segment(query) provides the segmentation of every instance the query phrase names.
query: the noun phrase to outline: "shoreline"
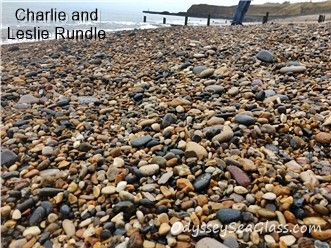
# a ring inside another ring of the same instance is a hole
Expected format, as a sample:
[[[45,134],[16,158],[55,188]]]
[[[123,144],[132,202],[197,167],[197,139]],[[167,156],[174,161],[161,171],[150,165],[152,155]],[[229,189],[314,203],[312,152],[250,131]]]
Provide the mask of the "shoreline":
[[[317,23],[318,16],[316,15],[308,15],[306,16],[299,16],[286,18],[278,19],[273,19],[269,20],[268,24],[272,23],[277,24],[287,23],[286,24],[292,23],[296,24],[301,23],[307,23],[311,24],[313,23]],[[176,27],[180,27],[185,25],[179,25],[175,24],[173,25],[169,24],[163,25],[165,24],[158,24],[160,25],[146,23],[147,25],[151,25],[151,27],[143,28],[130,28],[126,29],[124,27],[122,30],[106,31],[107,34],[116,32],[129,31],[135,30],[154,29],[163,28]],[[51,38],[53,39],[41,40],[21,41],[5,43],[1,43],[0,45],[18,44],[21,43],[41,42],[55,40],[55,38]],[[215,23],[217,24],[211,23],[210,27],[211,26],[220,26],[218,27],[228,26],[231,22],[231,20],[229,20],[225,23]],[[331,14],[325,14],[326,16],[324,24],[330,22],[331,20]],[[249,22],[245,24],[248,25],[256,25],[261,24],[262,26],[262,23],[258,22]],[[199,26],[203,27],[203,25],[187,25],[190,26]]]
[[[78,247],[164,248],[169,247],[193,248],[218,247],[266,247],[270,244],[282,247],[327,247],[331,242],[331,227],[329,222],[331,210],[331,97],[330,30],[327,23],[276,24],[263,25],[229,26],[188,26],[113,32],[103,41],[53,41],[1,45],[1,112],[0,133],[2,141],[1,160],[2,189],[1,210],[1,244],[9,248],[33,246],[60,247],[67,245]]]

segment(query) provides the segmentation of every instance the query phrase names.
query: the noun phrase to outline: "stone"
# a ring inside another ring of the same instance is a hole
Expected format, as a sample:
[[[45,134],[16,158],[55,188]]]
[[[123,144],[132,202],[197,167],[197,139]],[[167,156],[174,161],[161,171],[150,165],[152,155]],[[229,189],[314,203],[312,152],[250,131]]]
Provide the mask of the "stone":
[[[312,230],[311,232],[311,236],[315,239],[324,241],[329,240],[331,239],[331,229],[327,229],[325,230]]]
[[[326,145],[331,143],[331,133],[321,132],[319,132],[319,133],[315,135],[315,140],[320,143],[323,144],[325,144]]]
[[[157,164],[161,167],[165,167],[167,162],[167,160],[163,157],[160,156],[156,156],[152,158],[151,163],[152,164]]]
[[[132,216],[135,215],[137,209],[136,208],[135,204],[129,201],[123,201],[118,203],[113,207],[113,210],[116,215],[117,214],[121,212],[123,212],[126,219],[128,219]]]
[[[262,198],[268,200],[272,201],[276,199],[277,196],[275,196],[277,195],[271,192],[266,192],[268,193],[263,194]]]
[[[215,136],[212,138],[212,142],[217,142],[222,143],[230,141],[232,139],[234,134],[232,130],[230,129],[232,128],[227,128],[219,134]]]
[[[145,136],[133,139],[130,143],[131,143],[131,146],[137,148],[145,146],[146,144],[152,140],[152,137],[150,135],[146,135],[148,136]]]
[[[21,219],[22,214],[21,214],[20,210],[16,209],[15,209],[12,214],[12,219],[17,220]]]
[[[26,95],[21,96],[21,98],[20,98],[18,103],[23,103],[30,104],[39,103],[40,99],[33,96],[33,95],[28,94]]]
[[[251,184],[251,180],[250,179],[244,171],[243,171],[239,168],[235,166],[227,166],[227,170],[231,173],[232,176],[240,186],[242,186],[246,187],[250,185]]]
[[[229,247],[223,244],[217,240],[212,238],[206,237],[201,239],[196,243],[195,248],[225,248],[229,248]]]
[[[282,236],[280,237],[280,241],[284,242],[288,247],[289,247],[295,243],[296,242],[296,238],[294,236],[290,235],[284,235],[286,236]]]
[[[326,242],[322,242],[319,240],[315,240],[314,243],[315,248],[330,248],[330,245]]]
[[[167,113],[163,118],[162,120],[161,127],[164,128],[165,128],[173,124],[176,124],[177,120],[175,116],[171,113]]]
[[[80,96],[78,97],[77,98],[78,102],[81,104],[87,104],[100,102],[101,101],[97,98],[93,96]]]
[[[1,165],[6,166],[10,166],[14,164],[17,160],[17,158],[18,158],[16,154],[10,150],[7,149],[3,149],[1,152]]]
[[[116,187],[116,192],[118,192],[118,193],[124,190],[125,190],[126,186],[127,186],[127,182],[126,181],[122,181],[118,183]]]
[[[116,191],[116,190],[115,186],[105,186],[107,187],[103,187],[101,190],[102,195],[103,194],[108,194],[106,195],[110,194],[114,194]]]
[[[241,213],[239,210],[227,208],[222,208],[217,211],[216,216],[221,222],[223,224],[227,224],[241,220]]]
[[[150,176],[154,175],[158,173],[160,168],[159,165],[155,164],[150,164],[142,166],[139,168],[139,172],[143,175],[141,176]]]
[[[33,212],[29,219],[29,223],[31,226],[35,226],[39,224],[40,224],[40,223],[46,216],[46,210],[42,207],[40,206],[36,208]]]
[[[208,68],[210,69],[206,69],[199,73],[199,77],[202,78],[207,78],[214,74],[214,69]]]
[[[206,92],[208,92],[218,94],[222,94],[225,90],[223,86],[219,85],[209,85],[205,87],[204,90]]]
[[[173,175],[173,171],[169,171],[171,172],[167,172],[163,174],[162,175],[158,181],[158,183],[159,185],[166,184],[168,181]]]
[[[49,156],[50,156],[54,154],[54,152],[53,148],[49,146],[44,146],[46,147],[43,147],[42,151],[42,155]]]
[[[62,223],[62,227],[64,231],[68,237],[72,237],[75,236],[76,230],[75,226],[71,220],[67,219],[64,219]]]
[[[206,66],[195,66],[193,69],[193,73],[195,74],[199,74],[204,71],[208,69]]]
[[[27,239],[23,238],[22,239],[14,240],[9,244],[9,248],[20,248],[27,243]]]
[[[237,194],[242,195],[243,194],[247,194],[249,192],[245,187],[241,186],[235,186],[234,188],[234,192]]]
[[[273,211],[268,209],[262,208],[257,210],[257,214],[261,217],[271,219],[277,218],[275,217],[277,216],[276,212]]]
[[[236,96],[239,92],[239,88],[237,87],[233,87],[231,88],[227,91],[227,92],[228,95],[232,96]]]
[[[239,114],[235,116],[235,121],[240,124],[242,124],[248,126],[255,124],[255,120],[254,117],[252,117],[248,115],[243,114]]]
[[[265,50],[261,50],[257,55],[257,59],[258,59],[264,62],[270,63],[274,62],[274,57],[273,53],[269,52],[271,51]]]
[[[257,170],[257,166],[252,160],[243,158],[240,158],[238,161],[243,168],[244,171],[255,171]]]
[[[159,228],[159,232],[158,230],[159,235],[163,236],[167,234],[168,234],[171,229],[170,225],[167,223],[162,223]]]
[[[303,221],[305,225],[320,226],[322,229],[327,227],[328,225],[327,221],[325,220],[321,217],[305,217],[307,218],[303,218]]]
[[[297,73],[304,72],[306,71],[306,67],[305,66],[301,66],[299,65],[297,66],[289,66],[283,67],[280,69],[280,73],[286,73],[290,72]]]
[[[134,232],[136,233],[133,233],[130,237],[129,241],[127,245],[128,248],[143,248],[143,239],[139,232]]]
[[[309,183],[312,187],[316,187],[319,186],[319,181],[316,176],[312,170],[306,170],[308,171],[301,172],[300,175],[301,180],[305,183]]]
[[[186,146],[185,155],[187,158],[194,157],[196,157],[201,160],[202,159],[207,157],[208,155],[207,150],[202,146],[195,142],[191,141],[189,141]]]
[[[193,184],[194,187],[196,191],[200,192],[200,191],[208,189],[209,183],[210,185],[211,178],[211,174],[207,173],[205,173],[203,174],[196,178],[196,179]]]
[[[171,231],[170,229],[171,235],[176,236],[180,234],[184,231],[184,224],[183,226],[182,222],[179,221],[175,222],[171,227]]]
[[[223,243],[226,247],[233,248],[239,248],[240,246],[238,242],[234,237],[230,236],[228,237],[226,237],[223,242]]]
[[[40,228],[36,226],[33,226],[26,228],[23,233],[23,235],[24,237],[35,236],[39,235],[41,232]]]

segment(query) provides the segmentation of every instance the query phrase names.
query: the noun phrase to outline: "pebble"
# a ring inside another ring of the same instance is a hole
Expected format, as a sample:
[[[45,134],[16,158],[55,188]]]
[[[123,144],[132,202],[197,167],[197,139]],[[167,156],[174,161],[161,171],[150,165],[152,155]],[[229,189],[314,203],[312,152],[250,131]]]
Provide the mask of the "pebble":
[[[33,226],[26,228],[23,233],[23,235],[24,237],[35,236],[39,235],[41,232],[40,228],[36,226]]]
[[[158,234],[162,236],[163,236],[169,233],[171,229],[170,225],[167,223],[162,223],[159,228]]]
[[[105,186],[107,187],[103,187],[101,190],[102,195],[103,194],[108,194],[106,195],[110,194],[114,194],[116,191],[116,187],[114,186]]]
[[[171,227],[171,231],[170,229],[171,235],[176,236],[180,234],[184,231],[184,224],[183,226],[182,222],[179,221],[175,222]]]
[[[288,67],[283,67],[280,69],[280,73],[286,73],[290,72],[297,73],[304,72],[306,71],[306,67],[304,66],[286,66]]]
[[[239,185],[245,187],[249,186],[251,184],[251,180],[250,179],[244,171],[243,171],[239,168],[235,166],[227,166],[227,170],[228,170]]]
[[[331,133],[321,132],[319,132],[319,133],[315,135],[315,140],[320,143],[323,144],[325,144],[326,145],[331,143]]]
[[[17,220],[21,219],[22,216],[20,211],[17,209],[15,209],[12,214],[12,218],[13,220]]]
[[[207,78],[214,74],[214,69],[208,68],[210,69],[206,69],[199,73],[199,77],[203,78]]]
[[[116,187],[116,192],[118,192],[118,193],[124,190],[125,190],[126,186],[127,186],[127,182],[126,181],[122,181],[118,183]]]
[[[32,226],[38,225],[44,218],[45,216],[46,218],[46,210],[42,207],[40,207],[42,206],[38,207],[34,210],[32,215],[30,216],[29,220],[29,224]]]
[[[17,159],[17,155],[13,152],[7,149],[3,149],[1,152],[1,164],[5,166],[9,166],[14,164],[15,163]]]
[[[266,192],[268,193],[263,194],[262,198],[268,200],[272,201],[276,199],[277,196],[275,196],[277,195],[271,192]]]
[[[205,173],[201,175],[193,182],[193,185],[195,189],[197,192],[207,189],[210,183],[211,178],[211,174],[207,173]]]
[[[195,247],[198,248],[215,248],[213,247],[222,248],[229,248],[229,247],[223,244],[217,240],[212,238],[206,237],[201,239],[196,243]]]
[[[145,136],[131,140],[131,146],[137,148],[145,146],[146,144],[152,140],[152,137],[148,135],[146,136]]]
[[[257,54],[257,58],[262,61],[265,62],[272,63],[274,61],[274,57],[273,53],[269,52],[271,51],[266,50],[262,50]]]
[[[314,243],[315,248],[330,248],[330,245],[328,243],[319,241],[320,240],[315,240]]]
[[[49,146],[44,146],[46,147],[43,147],[42,151],[42,155],[49,156],[50,156],[54,154],[54,152],[53,148]]]
[[[294,244],[296,242],[296,238],[294,236],[290,235],[284,235],[286,236],[281,236],[280,239],[280,241],[284,242],[286,245],[286,246],[290,246]]]
[[[188,158],[193,157],[197,157],[198,159],[202,159],[208,156],[207,150],[202,146],[195,142],[190,141],[190,142],[187,143],[185,152],[185,156]]]
[[[22,96],[21,96],[18,102],[19,103],[23,103],[30,104],[39,103],[40,99],[33,96],[34,95],[27,94]]]
[[[73,237],[75,235],[76,231],[76,230],[75,226],[71,220],[65,219],[64,221],[63,219],[62,226],[64,231],[68,237]]]
[[[219,220],[224,224],[228,224],[230,223],[239,221],[241,218],[241,212],[239,210],[224,208],[218,210],[216,215]]]
[[[214,93],[218,94],[222,94],[225,90],[223,86],[219,85],[209,85],[205,87],[204,90],[206,92]]]
[[[242,124],[248,126],[255,124],[255,119],[252,117],[248,115],[240,114],[239,114],[235,116],[235,121],[240,124]]]
[[[159,172],[159,168],[160,168],[158,164],[150,164],[142,166],[139,169],[140,173],[144,176],[151,176]]]

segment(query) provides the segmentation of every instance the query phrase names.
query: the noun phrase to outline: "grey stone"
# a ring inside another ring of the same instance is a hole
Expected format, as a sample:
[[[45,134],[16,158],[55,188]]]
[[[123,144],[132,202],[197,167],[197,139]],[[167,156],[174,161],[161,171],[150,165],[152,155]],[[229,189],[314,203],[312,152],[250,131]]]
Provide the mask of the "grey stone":
[[[207,92],[213,93],[220,94],[224,92],[224,87],[219,85],[210,85],[206,87],[205,87],[204,91]]]
[[[3,149],[1,152],[1,165],[5,166],[9,166],[15,163],[17,159],[17,155],[13,152],[12,151],[7,149]]]
[[[198,248],[230,248],[228,247],[217,240],[212,238],[206,237],[201,239],[197,242],[195,247]]]
[[[239,114],[235,116],[235,121],[240,124],[242,124],[248,126],[255,124],[255,120],[252,116],[241,114]]]
[[[82,104],[87,104],[99,102],[101,101],[97,98],[93,96],[80,96],[77,98],[79,103]]]
[[[146,144],[152,140],[152,137],[149,135],[141,137],[131,140],[131,146],[136,148],[145,146]]]
[[[28,104],[39,103],[40,99],[33,96],[29,94],[28,94],[21,96],[21,97],[18,103],[24,103]]]
[[[201,191],[207,188],[209,185],[211,178],[211,174],[207,173],[201,175],[194,181],[193,185],[196,191]]]
[[[193,73],[195,74],[199,74],[203,71],[209,68],[205,67],[207,66],[195,66],[193,69]]]
[[[271,51],[266,50],[262,50],[257,54],[257,58],[262,61],[265,62],[272,63],[274,59],[274,57],[273,53],[269,52]]]
[[[241,220],[241,218],[242,216],[240,211],[235,209],[226,208],[222,208],[217,211],[216,217],[220,220],[222,224],[227,224]]]

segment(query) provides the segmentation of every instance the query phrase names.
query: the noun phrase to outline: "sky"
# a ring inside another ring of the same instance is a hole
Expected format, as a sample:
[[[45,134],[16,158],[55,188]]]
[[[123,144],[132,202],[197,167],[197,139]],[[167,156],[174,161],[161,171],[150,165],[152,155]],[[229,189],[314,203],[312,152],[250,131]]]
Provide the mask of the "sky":
[[[45,3],[54,2],[77,2],[81,7],[88,2],[89,4],[98,2],[102,2],[107,5],[112,7],[114,9],[122,9],[124,8],[128,10],[141,10],[164,11],[177,12],[181,11],[185,11],[193,4],[208,4],[213,5],[226,6],[237,5],[239,0],[135,0],[121,0],[123,1],[115,0],[95,0],[97,1],[89,0],[70,0],[66,1],[62,0],[2,0],[2,2],[22,2],[26,3],[33,2],[41,2]],[[263,4],[268,2],[273,3],[282,3],[286,0],[253,0],[251,4]],[[302,2],[308,2],[311,0],[289,0],[291,3]],[[324,0],[312,0],[314,2],[319,2]]]

